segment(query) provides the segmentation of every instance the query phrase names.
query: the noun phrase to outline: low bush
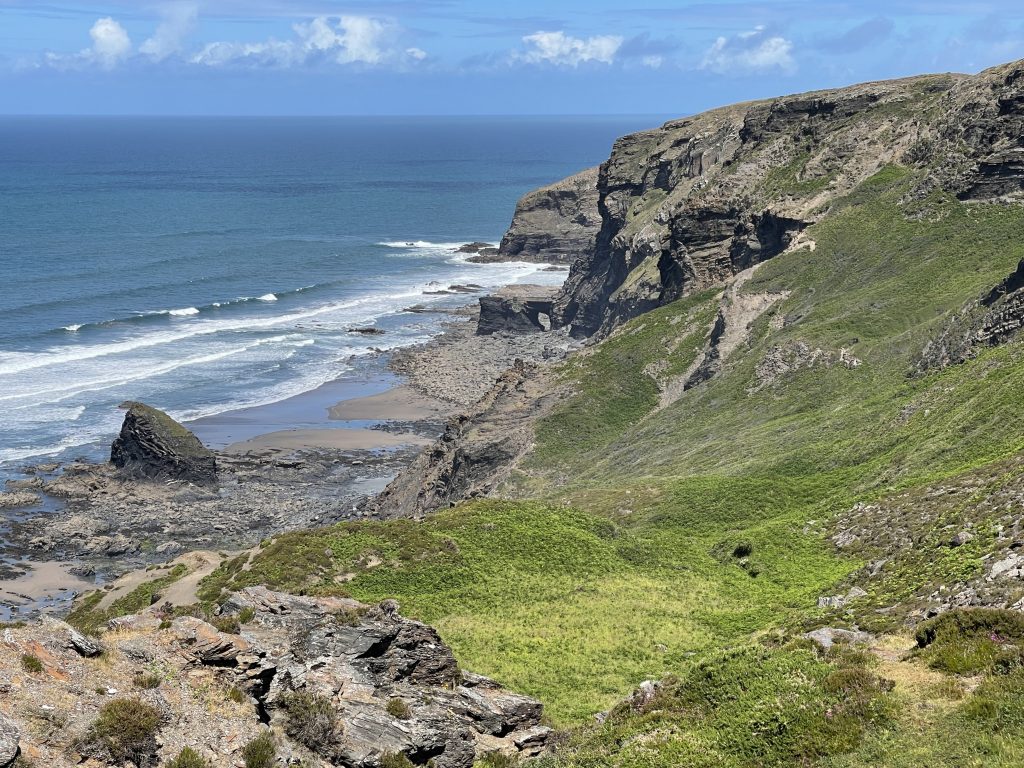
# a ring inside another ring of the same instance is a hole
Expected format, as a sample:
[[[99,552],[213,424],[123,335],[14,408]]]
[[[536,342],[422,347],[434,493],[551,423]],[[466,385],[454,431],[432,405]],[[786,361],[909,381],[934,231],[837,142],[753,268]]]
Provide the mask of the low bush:
[[[221,632],[232,634],[238,634],[240,631],[240,621],[238,615],[222,615],[210,617],[209,623]]]
[[[498,752],[491,752],[479,760],[476,765],[480,768],[517,768],[520,764],[519,756],[509,755]]]
[[[247,699],[246,693],[236,686],[232,686],[227,692],[227,698],[231,701],[238,704],[244,703]]]
[[[21,656],[21,664],[24,670],[30,673],[39,673],[44,670],[44,666],[41,660],[33,654],[26,653]]]
[[[1024,651],[1024,613],[1001,609],[975,608],[949,611],[920,625],[915,635],[920,654],[933,669],[958,674],[970,674],[990,670],[1007,671],[1022,664]]]
[[[154,672],[140,672],[135,675],[133,679],[133,685],[137,688],[147,690],[158,688],[162,681],[162,676]]]
[[[327,697],[309,692],[292,692],[283,699],[282,705],[286,715],[286,734],[313,751],[321,750],[335,740],[341,725],[337,721],[332,703]]]
[[[156,735],[160,727],[161,715],[154,707],[138,699],[114,699],[102,707],[97,718],[85,736],[85,743],[104,752],[116,762],[131,761],[140,766],[149,764],[157,750]]]
[[[415,768],[414,765],[404,753],[384,753],[380,760],[380,768]]]
[[[410,718],[412,714],[411,708],[405,701],[399,698],[390,698],[386,706],[386,711],[393,717],[400,720],[406,720]]]
[[[242,751],[245,768],[272,768],[276,760],[277,750],[272,734],[268,731],[264,731],[245,745]]]
[[[190,747],[186,747],[181,750],[177,757],[165,763],[164,768],[211,768],[210,762],[204,758],[197,752]]]

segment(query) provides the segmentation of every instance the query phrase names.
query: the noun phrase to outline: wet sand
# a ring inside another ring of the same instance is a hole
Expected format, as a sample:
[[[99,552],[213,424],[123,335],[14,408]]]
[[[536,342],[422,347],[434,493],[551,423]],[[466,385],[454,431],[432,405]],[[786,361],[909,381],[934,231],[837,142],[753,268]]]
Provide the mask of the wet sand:
[[[345,421],[354,420],[368,420],[379,421],[388,420],[409,421],[434,420],[452,415],[455,410],[451,405],[440,400],[422,394],[408,386],[403,385],[374,395],[344,400],[329,408],[330,419]]]
[[[15,579],[0,581],[0,621],[10,621],[20,617],[34,615],[52,608],[58,609],[63,608],[74,595],[94,589],[96,585],[70,572],[71,564],[53,561],[44,561],[18,564],[29,569],[27,573]]]
[[[319,449],[346,451],[359,450],[374,450],[404,446],[429,445],[431,440],[416,434],[406,433],[397,435],[379,430],[365,429],[338,429],[307,429],[285,430],[263,434],[228,446],[223,453],[239,455],[256,451],[265,452],[292,452]]]

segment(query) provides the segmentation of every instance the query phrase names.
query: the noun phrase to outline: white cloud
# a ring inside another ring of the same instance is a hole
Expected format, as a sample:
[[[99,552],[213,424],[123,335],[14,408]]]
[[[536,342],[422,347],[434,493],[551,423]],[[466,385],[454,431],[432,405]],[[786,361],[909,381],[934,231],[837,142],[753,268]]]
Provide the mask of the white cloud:
[[[643,57],[641,61],[644,66],[653,69],[658,69],[664,64],[664,58],[660,55],[648,55]]]
[[[308,22],[294,25],[295,38],[285,41],[273,39],[256,43],[222,42],[210,43],[190,58],[192,63],[211,66],[221,66],[231,64],[245,64],[283,68],[319,62],[331,62],[343,65],[362,64],[373,66],[406,61],[420,61],[428,55],[419,48],[401,49],[398,45],[402,30],[391,22],[371,17],[347,15],[335,18],[320,16]]]
[[[546,63],[576,67],[583,63],[592,61],[607,64],[613,63],[616,54],[624,41],[623,37],[606,35],[589,37],[585,39],[568,36],[563,31],[552,32],[540,31],[522,38],[529,48],[515,58],[530,63]]]
[[[700,67],[720,74],[744,74],[764,72],[775,70],[789,73],[795,71],[796,63],[792,55],[793,43],[782,36],[768,34],[764,27],[760,26],[753,30],[741,33],[731,38],[720,36],[706,53]]]
[[[82,52],[82,56],[94,58],[103,68],[111,69],[127,57],[132,52],[132,44],[126,30],[114,18],[106,17],[97,20],[90,30],[90,35],[93,41],[92,48]]]
[[[133,48],[129,35],[123,26],[111,17],[105,17],[97,20],[90,29],[89,34],[92,40],[92,46],[74,54],[62,54],[51,52],[45,54],[42,61],[44,65],[63,70],[79,69],[97,66],[110,71],[131,55]],[[26,67],[37,67],[40,63],[27,63]]]
[[[162,20],[152,36],[142,43],[139,48],[139,52],[149,56],[157,61],[161,61],[173,55],[181,53],[186,39],[195,27],[198,15],[198,7],[192,3],[180,3],[173,5],[165,6],[162,10]]]

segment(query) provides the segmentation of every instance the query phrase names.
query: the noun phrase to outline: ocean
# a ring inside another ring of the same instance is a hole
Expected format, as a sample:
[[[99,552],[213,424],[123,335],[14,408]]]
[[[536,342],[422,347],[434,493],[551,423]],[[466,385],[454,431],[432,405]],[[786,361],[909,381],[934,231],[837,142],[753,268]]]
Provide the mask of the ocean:
[[[475,265],[452,253],[460,242],[500,240],[521,194],[605,160],[616,137],[661,123],[655,117],[468,118],[23,118],[0,119],[0,470],[43,457],[100,456],[118,430],[122,400],[142,400],[186,421],[282,401],[340,378],[360,380],[361,360],[374,358],[376,351],[424,341],[439,330],[441,316],[403,311],[411,305],[468,302],[433,292],[461,282],[492,288],[509,282],[559,282],[565,275],[522,263]],[[378,337],[353,334],[350,329],[369,325],[387,331]]]

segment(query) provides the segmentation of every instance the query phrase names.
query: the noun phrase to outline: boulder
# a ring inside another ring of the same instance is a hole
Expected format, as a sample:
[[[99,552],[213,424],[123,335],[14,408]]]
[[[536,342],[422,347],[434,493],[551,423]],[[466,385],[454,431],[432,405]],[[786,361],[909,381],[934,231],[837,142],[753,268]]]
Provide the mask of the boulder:
[[[119,436],[113,443],[111,449],[111,463],[130,476],[161,480],[181,480],[200,485],[216,484],[216,465],[215,454],[204,446],[195,435],[162,411],[141,403],[129,401],[120,406],[127,410]]]
[[[857,630],[850,630],[838,628],[824,627],[804,634],[801,636],[816,643],[825,650],[830,649],[835,643],[843,643],[853,645],[871,643],[874,638],[869,633]]]
[[[4,768],[13,764],[19,753],[19,747],[20,733],[16,724],[0,713],[0,768]]]
[[[58,642],[64,647],[75,652],[81,656],[88,658],[96,657],[103,653],[104,648],[99,642],[84,635],[65,622],[45,615],[40,620],[52,638]]]

